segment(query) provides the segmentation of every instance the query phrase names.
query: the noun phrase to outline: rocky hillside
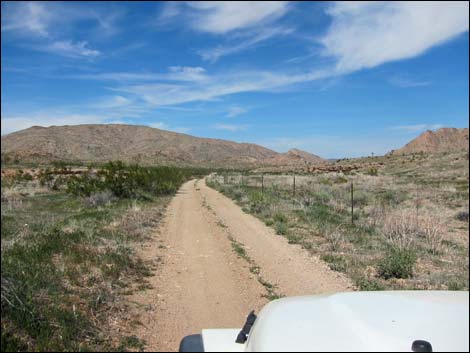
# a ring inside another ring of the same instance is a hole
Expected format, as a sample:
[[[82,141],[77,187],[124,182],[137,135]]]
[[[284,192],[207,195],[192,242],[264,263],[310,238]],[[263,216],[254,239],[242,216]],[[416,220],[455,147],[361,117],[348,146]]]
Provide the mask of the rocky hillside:
[[[422,152],[429,153],[451,152],[455,152],[468,150],[469,138],[469,128],[442,128],[435,131],[426,131],[416,138],[411,141],[403,147],[399,149],[391,151],[390,154],[395,155],[403,155]]]
[[[269,160],[270,164],[277,165],[287,165],[285,166],[293,165],[297,166],[306,165],[315,165],[320,163],[324,163],[325,161],[324,159],[316,155],[297,149],[292,149],[285,153],[279,154],[271,160]]]
[[[36,126],[4,136],[1,140],[2,161],[41,162],[48,162],[61,160],[87,162],[103,162],[111,160],[120,160],[145,164],[156,163],[162,163],[225,167],[242,166],[309,164],[323,161],[320,157],[298,150],[294,150],[282,154],[255,144],[233,142],[224,140],[196,137],[185,134],[177,133],[144,126],[112,124],[108,125],[83,125],[42,127]]]

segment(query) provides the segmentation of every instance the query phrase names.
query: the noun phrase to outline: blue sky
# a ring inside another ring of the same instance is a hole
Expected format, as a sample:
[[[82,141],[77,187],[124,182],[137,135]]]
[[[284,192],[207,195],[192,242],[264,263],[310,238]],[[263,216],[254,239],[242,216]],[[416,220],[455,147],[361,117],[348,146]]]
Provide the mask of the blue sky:
[[[469,44],[468,40],[469,2],[416,3],[346,2],[127,2],[7,2],[2,2],[1,33],[1,103],[2,135],[34,125],[67,125],[89,123],[124,123],[144,125],[201,136],[257,143],[282,152],[295,147],[329,158],[382,154],[399,147],[425,130],[443,126],[468,127],[469,109]]]

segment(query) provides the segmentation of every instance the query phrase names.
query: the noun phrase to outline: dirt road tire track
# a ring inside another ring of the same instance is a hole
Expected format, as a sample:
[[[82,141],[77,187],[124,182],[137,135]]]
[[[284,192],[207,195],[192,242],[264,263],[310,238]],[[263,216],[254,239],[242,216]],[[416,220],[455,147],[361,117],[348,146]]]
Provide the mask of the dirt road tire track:
[[[344,276],[332,271],[323,263],[299,247],[288,244],[286,240],[252,216],[245,213],[229,199],[205,185],[203,180],[193,180],[184,184],[169,205],[162,225],[155,236],[155,241],[142,250],[142,256],[148,260],[160,259],[154,276],[149,279],[152,288],[134,295],[131,299],[138,303],[142,309],[138,319],[141,324],[132,332],[147,343],[146,349],[150,351],[177,351],[181,338],[186,335],[200,332],[204,328],[241,327],[247,314],[253,309],[258,311],[267,303],[266,290],[255,275],[250,272],[250,264],[234,252],[228,235],[243,245],[250,258],[261,269],[260,277],[276,286],[276,292],[287,296],[325,293],[350,290],[352,285]]]

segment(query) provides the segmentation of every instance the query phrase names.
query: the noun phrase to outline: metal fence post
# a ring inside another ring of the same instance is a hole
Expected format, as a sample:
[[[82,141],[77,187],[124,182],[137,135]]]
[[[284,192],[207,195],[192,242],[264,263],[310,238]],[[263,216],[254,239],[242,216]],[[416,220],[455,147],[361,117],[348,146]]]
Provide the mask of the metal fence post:
[[[264,191],[264,174],[262,174],[261,182],[262,186],[261,184],[262,191],[261,189],[263,195]]]
[[[295,204],[295,199],[296,189],[295,176],[295,172],[293,175],[293,198],[292,202],[294,206]]]
[[[418,185],[416,185],[416,226],[418,229],[419,225],[419,196]]]
[[[354,190],[353,183],[351,180],[351,188],[350,186],[351,194],[351,223],[354,224]]]
[[[296,189],[296,184],[295,173],[293,176],[293,196],[295,199]]]

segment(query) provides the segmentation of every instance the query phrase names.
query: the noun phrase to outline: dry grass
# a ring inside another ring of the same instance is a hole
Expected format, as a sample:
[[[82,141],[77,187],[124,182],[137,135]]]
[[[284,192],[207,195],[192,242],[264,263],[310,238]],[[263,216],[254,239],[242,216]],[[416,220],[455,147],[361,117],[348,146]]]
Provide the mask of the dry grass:
[[[334,227],[325,233],[324,236],[328,243],[330,251],[336,252],[340,251],[344,243],[344,230],[342,225],[338,225],[340,226]]]
[[[445,232],[445,226],[437,217],[430,215],[426,215],[421,218],[419,225],[419,235],[423,237],[428,245],[431,252],[435,255],[441,250]]]
[[[389,244],[400,249],[409,249],[413,246],[417,232],[417,226],[416,219],[406,211],[402,211],[387,215],[386,215],[383,221],[381,233]]]
[[[313,253],[322,257],[333,269],[345,272],[356,281],[358,287],[366,290],[387,289],[427,289],[468,288],[468,209],[469,205],[468,176],[468,154],[454,152],[454,154],[378,157],[339,162],[340,165],[354,164],[355,169],[348,174],[336,172],[296,176],[296,191],[294,195],[291,175],[264,175],[264,193],[261,192],[261,174],[244,175],[242,185],[239,175],[227,176],[226,180],[233,180],[233,184],[224,183],[224,176],[215,175],[207,180],[209,184],[235,200],[245,211],[253,213],[267,224],[277,229],[281,225],[273,218],[278,213],[284,214],[286,219],[282,224],[281,232],[290,242],[300,244]],[[385,280],[377,275],[379,262],[389,255],[392,248],[403,252],[391,257],[390,263],[412,260],[414,255],[407,256],[409,251],[417,256],[411,276],[399,279],[391,278]],[[354,224],[351,224],[350,184],[354,182]],[[378,166],[377,175],[367,175],[372,165]]]
[[[144,262],[137,255],[137,249],[143,245],[158,224],[169,197],[160,197],[152,201],[120,200],[106,193],[92,195],[88,198],[80,198],[42,186],[35,180],[2,180],[2,298],[2,350],[43,350],[62,351],[142,349],[142,342],[128,338],[122,330],[122,324],[134,321],[132,314],[132,304],[126,300],[126,294],[149,287],[145,279],[157,263]]]

